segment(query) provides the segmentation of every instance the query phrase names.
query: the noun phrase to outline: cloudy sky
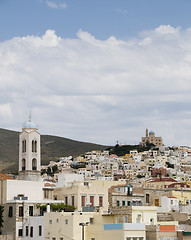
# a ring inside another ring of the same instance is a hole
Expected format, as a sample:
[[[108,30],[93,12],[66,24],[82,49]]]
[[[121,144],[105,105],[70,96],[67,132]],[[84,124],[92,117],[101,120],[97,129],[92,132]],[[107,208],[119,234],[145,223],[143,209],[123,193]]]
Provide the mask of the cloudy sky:
[[[162,136],[165,144],[170,145],[186,145],[191,146],[191,11],[191,0],[185,0],[95,0],[46,0],[0,0],[0,128],[20,131],[24,122],[28,120],[30,109],[32,113],[32,120],[38,125],[40,134],[50,134],[78,140],[110,145],[115,145],[117,140],[122,144],[138,144],[145,132],[145,128],[155,131],[157,136]]]

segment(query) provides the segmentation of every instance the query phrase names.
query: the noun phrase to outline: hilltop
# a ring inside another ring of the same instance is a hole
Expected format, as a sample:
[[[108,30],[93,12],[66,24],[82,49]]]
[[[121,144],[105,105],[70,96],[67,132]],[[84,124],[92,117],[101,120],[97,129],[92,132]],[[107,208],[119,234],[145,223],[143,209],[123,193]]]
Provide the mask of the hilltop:
[[[85,142],[77,141],[62,137],[47,135],[41,135],[41,159],[42,165],[49,163],[50,160],[59,160],[60,157],[69,156],[77,156],[84,153],[88,151],[97,150],[104,150],[108,147],[101,145]],[[20,132],[3,129],[0,129],[0,172],[16,172],[18,168],[19,148],[19,136]]]

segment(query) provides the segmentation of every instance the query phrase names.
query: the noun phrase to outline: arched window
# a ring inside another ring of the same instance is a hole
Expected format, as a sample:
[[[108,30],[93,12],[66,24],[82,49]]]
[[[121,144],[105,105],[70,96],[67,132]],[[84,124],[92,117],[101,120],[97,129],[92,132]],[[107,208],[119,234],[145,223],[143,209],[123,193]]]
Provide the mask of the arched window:
[[[35,141],[35,152],[37,152],[37,141]]]
[[[34,140],[32,142],[32,152],[37,152],[37,142],[38,141]]]
[[[22,143],[22,151],[23,153],[26,152],[26,140],[23,140]]]
[[[9,210],[8,215],[9,217],[13,217],[13,206],[9,206]]]
[[[37,160],[34,158],[32,161],[32,170],[37,170]]]
[[[23,158],[22,161],[22,170],[26,170],[26,159]]]

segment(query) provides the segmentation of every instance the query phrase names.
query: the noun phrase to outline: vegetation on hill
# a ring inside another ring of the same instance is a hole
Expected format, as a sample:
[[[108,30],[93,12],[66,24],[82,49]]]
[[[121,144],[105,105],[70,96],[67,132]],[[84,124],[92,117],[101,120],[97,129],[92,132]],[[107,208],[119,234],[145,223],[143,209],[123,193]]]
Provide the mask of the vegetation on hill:
[[[138,145],[121,145],[117,144],[113,147],[108,147],[110,148],[106,149],[110,151],[110,154],[116,154],[118,156],[125,156],[123,155],[128,154],[133,150],[137,150],[139,152],[147,151],[155,147],[155,145],[151,143],[146,143],[146,146]]]
[[[48,164],[52,160],[57,161],[60,157],[69,156],[77,156],[89,151],[96,150],[105,150],[107,146],[100,145],[86,142],[82,142],[69,139],[61,137],[46,135],[41,135],[41,158],[42,164]],[[8,172],[6,173],[16,172],[18,169],[19,146],[19,132],[4,129],[0,129],[0,172]]]

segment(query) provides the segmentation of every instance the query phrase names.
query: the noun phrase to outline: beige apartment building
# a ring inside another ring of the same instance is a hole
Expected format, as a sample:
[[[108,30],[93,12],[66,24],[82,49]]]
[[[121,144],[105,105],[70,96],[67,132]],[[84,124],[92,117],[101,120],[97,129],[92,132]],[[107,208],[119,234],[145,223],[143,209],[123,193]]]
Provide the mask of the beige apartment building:
[[[54,193],[54,199],[57,200],[64,200],[65,204],[68,204],[76,207],[76,210],[81,211],[85,207],[97,207],[102,208],[103,211],[107,211],[109,206],[108,197],[108,190],[111,186],[119,184],[119,182],[117,181],[110,181],[96,180],[90,181],[92,180],[88,181],[75,182],[67,183],[69,184],[65,187],[55,188]]]

